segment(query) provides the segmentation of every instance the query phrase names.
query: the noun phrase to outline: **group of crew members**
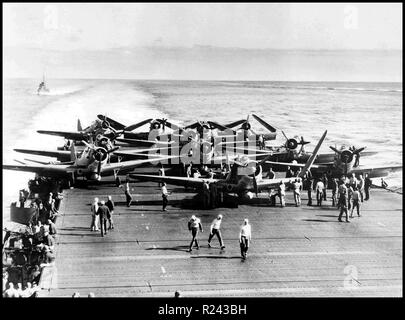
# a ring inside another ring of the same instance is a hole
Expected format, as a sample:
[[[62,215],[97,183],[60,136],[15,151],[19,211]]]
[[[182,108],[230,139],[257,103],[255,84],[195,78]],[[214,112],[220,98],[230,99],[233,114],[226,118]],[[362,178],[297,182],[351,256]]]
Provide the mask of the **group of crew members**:
[[[249,223],[248,219],[244,219],[243,223],[240,228],[238,237],[240,246],[242,260],[246,260],[247,256],[247,252],[251,241],[251,226]],[[191,252],[194,245],[198,251],[200,248],[198,241],[198,235],[199,231],[203,232],[203,227],[200,219],[193,214],[188,222],[188,228],[192,235],[192,239],[189,245],[188,252]],[[223,215],[219,214],[212,222],[210,226],[210,233],[208,239],[208,248],[212,248],[211,242],[214,236],[217,236],[220,246],[221,251],[225,248],[221,232],[221,226],[223,219]]]
[[[114,224],[113,217],[115,205],[110,195],[107,196],[107,201],[101,200],[100,202],[98,197],[96,197],[91,205],[91,220],[90,231],[101,231],[101,238],[108,234],[108,230],[114,230]],[[108,227],[106,226],[108,221]]]
[[[11,264],[3,274],[3,297],[36,297],[40,289],[38,285],[43,268],[49,266],[53,266],[55,259],[55,244],[57,232],[55,222],[59,214],[58,210],[55,206],[55,200],[51,192],[48,198],[45,202],[38,198],[32,201],[32,205],[36,210],[28,224],[28,227],[24,234],[7,231],[4,241],[4,245],[6,256],[10,256],[11,260]],[[14,275],[9,280],[9,272]],[[25,288],[22,287],[25,282]]]

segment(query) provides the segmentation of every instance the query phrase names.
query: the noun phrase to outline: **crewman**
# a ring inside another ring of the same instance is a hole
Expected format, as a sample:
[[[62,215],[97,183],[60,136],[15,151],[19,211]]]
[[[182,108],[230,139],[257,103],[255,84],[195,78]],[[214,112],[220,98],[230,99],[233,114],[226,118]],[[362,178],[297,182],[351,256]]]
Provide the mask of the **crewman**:
[[[210,234],[208,240],[208,247],[211,248],[211,241],[214,235],[216,235],[218,238],[221,248],[222,249],[226,248],[225,247],[222,238],[220,228],[222,222],[222,218],[223,218],[222,214],[219,214],[216,219],[214,219],[210,227]]]
[[[290,178],[294,176],[294,174],[290,167],[291,166],[288,166],[286,172],[286,176],[284,177],[289,178]]]
[[[4,292],[3,296],[7,298],[14,298],[19,297],[19,296],[16,289],[14,288],[14,284],[11,282],[7,283],[9,284],[9,288]]]
[[[243,260],[246,260],[247,256],[247,252],[249,248],[251,241],[251,226],[249,223],[248,219],[244,219],[244,221],[240,229],[239,238],[240,245],[241,251],[241,255]]]
[[[198,218],[194,215],[192,215],[192,216],[188,223],[188,229],[191,231],[192,235],[192,240],[191,240],[188,252],[192,252],[192,247],[194,242],[195,244],[198,251],[199,249],[198,241],[197,237],[199,229],[202,233],[203,231],[203,230],[201,222],[199,218]]]
[[[300,192],[302,188],[302,186],[299,180],[300,179],[295,179],[295,181],[293,183],[293,191],[295,204],[297,207],[301,205],[301,199]]]
[[[111,196],[109,194],[108,197],[108,202],[107,200],[106,205],[109,209],[110,213],[110,218],[108,219],[109,223],[109,227],[108,228],[109,230],[114,229],[113,215],[114,211],[115,204],[114,203]]]
[[[92,217],[91,226],[91,231],[99,231],[98,224],[99,224],[99,220],[98,211],[99,206],[98,204],[99,200],[96,196],[96,199],[95,197],[93,203],[91,206],[91,213]]]
[[[162,163],[161,166],[158,171],[158,175],[162,177],[166,176],[165,175],[165,171]],[[158,184],[159,188],[161,185],[160,181]]]
[[[26,201],[26,198],[24,194],[24,190],[20,190],[19,192],[19,196],[20,208],[24,208],[24,205]]]
[[[384,179],[382,177],[381,179],[381,187],[385,189],[386,187],[387,189],[388,185]]]
[[[56,236],[57,232],[55,224],[53,223],[51,219],[48,219],[47,223],[49,226],[49,234],[53,236],[54,237]]]
[[[332,206],[336,206],[337,205],[337,201],[338,185],[338,181],[335,177],[333,180],[332,178]]]
[[[353,189],[357,187],[354,187],[350,184],[348,184],[347,187],[347,193],[348,203],[347,201],[348,206],[348,210],[351,210],[352,206],[352,196],[354,191],[355,190]]]
[[[111,218],[110,212],[109,208],[105,205],[105,201],[103,200],[102,200],[98,209],[99,217],[100,221],[100,225],[101,235],[103,237],[108,233],[107,228],[107,220]]]
[[[342,222],[342,216],[344,212],[346,216],[346,222],[351,222],[349,221],[348,210],[348,205],[347,192],[347,188],[343,183],[339,189],[339,196],[338,205],[340,208],[340,213],[338,219],[339,222]]]
[[[365,173],[364,186],[365,195],[365,199],[363,200],[369,200],[370,196],[370,188],[372,184],[372,180],[369,178],[368,173]]]
[[[161,189],[162,193],[162,209],[163,211],[167,211],[166,207],[167,207],[168,202],[168,198],[169,194],[167,190],[166,183],[164,182],[163,181]]]
[[[128,177],[124,186],[124,190],[126,198],[126,206],[129,207],[131,206],[132,200],[132,196],[130,192],[130,187],[129,180]]]
[[[365,182],[362,174],[359,175],[358,186],[358,190],[360,194],[360,199],[362,203],[364,199],[364,184]]]
[[[265,149],[264,137],[263,134],[259,134],[258,137],[259,149],[261,150]]]
[[[192,175],[192,163],[191,161],[189,165],[187,165],[186,174],[187,178],[190,178]]]
[[[352,206],[350,218],[353,218],[353,212],[356,207],[357,210],[357,214],[359,218],[361,216],[360,211],[360,193],[356,187],[353,190],[352,198],[353,204]]]
[[[193,174],[193,178],[200,178],[201,176],[201,175],[198,169],[197,168]]]
[[[214,179],[214,173],[212,169],[209,169],[208,176],[207,175],[208,179]]]
[[[324,189],[325,188],[323,183],[322,180],[318,180],[318,182],[316,184],[317,202],[317,206],[322,206],[323,195]]]
[[[352,173],[351,177],[350,178],[349,183],[352,188],[357,187],[358,187],[358,181],[355,175],[355,173]]]
[[[268,179],[274,179],[275,175],[275,172],[273,171],[271,166],[270,165],[269,170],[267,176]]]
[[[327,175],[328,174],[324,173],[322,179],[322,181],[324,185],[323,196],[323,200],[327,201],[325,200],[327,200],[326,196],[327,197],[328,179]]]
[[[304,180],[304,189],[308,190],[307,191],[308,197],[308,202],[307,204],[308,206],[312,206],[312,197],[313,183],[313,179],[308,176],[306,176]]]
[[[286,189],[285,185],[283,181],[282,180],[279,184],[278,193],[278,197],[279,195],[281,207],[284,207],[285,205],[285,189]]]

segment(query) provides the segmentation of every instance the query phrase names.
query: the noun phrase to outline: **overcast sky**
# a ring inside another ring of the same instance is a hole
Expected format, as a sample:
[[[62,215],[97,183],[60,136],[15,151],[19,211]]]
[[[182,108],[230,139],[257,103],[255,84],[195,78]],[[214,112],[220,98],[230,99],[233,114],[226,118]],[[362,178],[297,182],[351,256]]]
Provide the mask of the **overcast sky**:
[[[105,49],[126,46],[183,46],[206,45],[226,47],[289,49],[402,49],[402,4],[342,4],[338,3],[326,4],[245,4],[241,3],[229,4],[95,4],[3,4],[3,46],[25,46],[61,50],[84,49]]]

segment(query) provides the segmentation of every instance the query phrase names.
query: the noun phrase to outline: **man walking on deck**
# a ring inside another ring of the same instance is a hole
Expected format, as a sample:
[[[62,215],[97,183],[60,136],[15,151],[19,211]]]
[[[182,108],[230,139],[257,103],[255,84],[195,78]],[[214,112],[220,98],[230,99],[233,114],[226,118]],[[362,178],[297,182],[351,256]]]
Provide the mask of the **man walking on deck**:
[[[279,185],[278,191],[278,195],[280,199],[281,208],[282,207],[286,206],[285,205],[285,192],[286,188],[284,183],[282,180]]]
[[[323,195],[324,189],[325,188],[323,183],[322,180],[318,180],[317,184],[316,184],[317,202],[317,206],[322,206]]]
[[[295,179],[295,181],[293,183],[293,192],[295,204],[297,207],[301,205],[301,198],[300,194],[302,187],[300,181],[299,183],[299,179]]]
[[[343,183],[339,189],[339,196],[338,205],[340,208],[340,212],[338,220],[340,222],[342,222],[342,218],[344,212],[346,216],[346,222],[351,222],[349,221],[348,210],[348,200],[347,196],[348,192],[347,187]]]
[[[99,223],[99,219],[98,212],[99,204],[98,206],[99,199],[96,197],[93,202],[91,206],[91,213],[92,217],[91,226],[91,231],[99,231],[98,225]]]
[[[221,249],[223,249],[225,248],[222,238],[220,228],[222,221],[222,214],[219,214],[216,219],[214,219],[212,223],[210,229],[211,227],[210,234],[208,240],[208,247],[211,248],[211,241],[214,235],[217,235],[218,239],[220,243]]]
[[[113,215],[114,211],[114,206],[115,206],[111,196],[109,194],[108,198],[108,202],[107,200],[106,205],[107,206],[110,212],[110,218],[108,219],[109,223],[109,225],[108,229],[114,229]]]
[[[362,174],[359,175],[358,186],[358,190],[360,194],[360,201],[363,202],[364,198],[364,186],[365,182]]]
[[[130,193],[130,187],[129,180],[128,177],[124,186],[124,191],[126,198],[126,206],[129,207],[131,206],[132,200],[133,199],[131,194]]]
[[[167,190],[166,183],[164,182],[162,182],[162,188],[161,186],[162,196],[162,209],[163,211],[167,211],[166,206],[167,208],[168,200],[168,196],[169,194]]]
[[[100,203],[101,204],[98,210],[99,215],[100,223],[101,236],[103,237],[108,233],[107,228],[107,221],[111,216],[110,217],[110,212],[108,208],[105,204],[105,201],[102,200]]]
[[[337,204],[337,199],[338,185],[338,181],[335,177],[332,181],[332,206],[336,206]]]
[[[249,223],[248,219],[244,219],[243,225],[241,226],[239,235],[239,239],[241,251],[241,255],[243,260],[246,260],[247,254],[248,249],[251,241],[251,226]]]
[[[327,196],[326,192],[327,194],[328,182],[328,177],[326,173],[324,173],[322,179],[322,181],[324,185],[323,196],[323,200],[325,201],[327,200]]]
[[[356,207],[357,210],[357,214],[359,218],[361,216],[360,211],[360,193],[356,187],[353,190],[352,197],[352,201],[353,201],[350,218],[353,218],[353,212]]]
[[[370,189],[372,184],[372,180],[369,178],[368,173],[365,173],[364,185],[365,195],[365,199],[363,200],[369,200],[370,194]]]
[[[202,233],[203,231],[202,225],[200,219],[193,215],[189,221],[188,224],[188,229],[191,231],[192,235],[192,240],[191,240],[188,252],[192,252],[192,247],[194,242],[198,251],[199,249],[199,247],[197,237],[199,229]]]
[[[307,191],[308,197],[308,201],[307,205],[310,206],[312,206],[312,197],[313,183],[313,179],[312,179],[308,176],[306,176],[304,182],[304,187]]]

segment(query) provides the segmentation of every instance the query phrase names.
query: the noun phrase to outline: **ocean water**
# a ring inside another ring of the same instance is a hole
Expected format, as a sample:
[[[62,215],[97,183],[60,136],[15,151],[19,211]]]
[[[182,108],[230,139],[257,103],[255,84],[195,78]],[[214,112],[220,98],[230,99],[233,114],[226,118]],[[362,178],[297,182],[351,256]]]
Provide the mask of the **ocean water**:
[[[54,149],[64,143],[63,138],[38,134],[35,130],[76,130],[77,118],[81,120],[83,127],[87,126],[95,119],[97,114],[104,114],[126,125],[132,124],[147,118],[165,117],[181,126],[199,120],[213,120],[222,124],[244,118],[250,113],[256,114],[278,129],[284,131],[287,136],[301,135],[311,143],[306,149],[311,150],[326,128],[329,132],[320,152],[331,152],[328,146],[344,144],[354,145],[359,148],[366,146],[368,151],[379,151],[378,155],[361,158],[361,164],[373,166],[402,165],[402,83],[285,82],[223,81],[173,81],[131,80],[72,80],[50,79],[46,82],[51,91],[45,95],[36,95],[37,79],[6,79],[3,83],[3,163],[13,163],[13,159],[35,158],[35,156],[19,154],[12,151],[13,148]],[[19,189],[27,186],[27,181],[34,174],[14,172],[3,170],[3,212],[8,213],[10,201],[17,201]],[[402,186],[402,171],[386,178],[389,186]],[[259,132],[266,131],[252,118],[252,128]],[[285,141],[280,131],[274,145],[282,145]]]

